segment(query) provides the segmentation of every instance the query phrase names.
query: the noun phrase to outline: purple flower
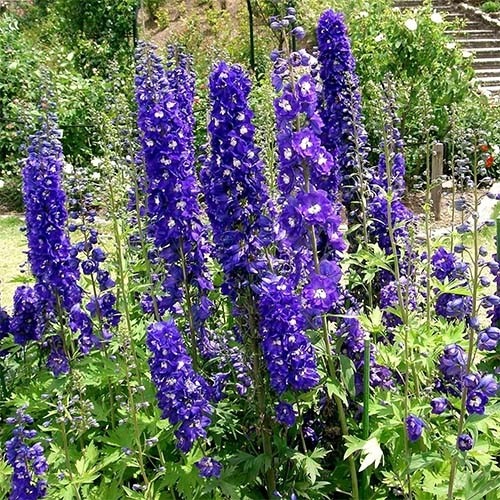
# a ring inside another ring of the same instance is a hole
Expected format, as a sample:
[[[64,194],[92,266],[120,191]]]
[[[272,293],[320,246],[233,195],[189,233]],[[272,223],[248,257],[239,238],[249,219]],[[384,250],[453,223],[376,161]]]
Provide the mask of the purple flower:
[[[443,355],[440,357],[439,368],[445,377],[450,379],[451,378],[460,377],[464,371],[466,366],[466,357],[463,348],[456,344],[452,344],[445,347]]]
[[[482,391],[487,397],[493,397],[497,395],[498,389],[498,384],[493,375],[487,374],[480,378],[479,382],[477,385],[477,389]]]
[[[10,330],[16,343],[23,346],[32,340],[41,340],[46,327],[45,303],[38,293],[38,287],[30,287],[23,285],[15,289],[13,303],[13,314],[10,323]]]
[[[265,361],[269,372],[271,386],[279,395],[288,389],[306,391],[315,386],[319,381],[313,347],[304,331],[305,327],[304,318],[301,313],[300,300],[293,292],[290,282],[285,277],[267,276],[259,288],[259,299],[260,327],[262,339],[262,348]]]
[[[221,474],[222,468],[222,464],[216,460],[210,457],[204,457],[194,464],[199,469],[199,473],[201,477],[206,478],[210,478],[214,477],[219,479]]]
[[[457,441],[457,448],[461,451],[468,451],[472,449],[474,445],[474,441],[472,437],[468,434],[462,434],[458,436]]]
[[[422,436],[423,430],[426,425],[424,421],[418,417],[412,414],[409,414],[405,421],[406,425],[406,430],[408,438],[411,442],[415,442]]]
[[[77,303],[81,302],[82,292],[78,285],[79,273],[70,254],[71,245],[65,228],[68,217],[65,205],[66,197],[62,187],[61,175],[64,162],[62,147],[60,140],[62,133],[57,127],[57,120],[53,113],[47,112],[39,131],[30,137],[30,144],[27,149],[28,154],[23,169],[23,197],[26,209],[26,222],[28,245],[28,258],[32,272],[49,307],[54,307],[59,302],[67,312]]]
[[[443,397],[437,397],[432,399],[430,403],[432,408],[432,413],[435,414],[440,414],[447,410],[449,405],[449,403],[447,399]]]
[[[225,276],[223,291],[235,299],[237,290],[245,286],[267,266],[262,252],[274,239],[273,230],[271,221],[266,215],[269,200],[263,176],[263,164],[259,156],[259,151],[254,142],[254,127],[252,123],[253,114],[248,103],[250,84],[248,77],[240,66],[229,66],[224,62],[220,62],[214,69],[210,77],[211,120],[208,127],[210,135],[210,154],[201,173],[201,177],[207,205],[207,212],[212,225],[215,245],[215,256],[222,266]]]
[[[21,409],[17,411],[16,418],[8,419],[8,423],[16,425],[13,432],[13,437],[5,443],[5,449],[7,462],[13,467],[13,473],[11,481],[11,491],[9,497],[10,500],[34,500],[45,497],[47,488],[47,484],[44,479],[38,478],[47,472],[48,468],[48,464],[44,455],[44,450],[41,444],[37,443],[30,445],[28,442],[36,436],[36,431],[26,429],[26,424],[33,424],[33,419]]]
[[[362,123],[361,100],[355,64],[343,15],[327,9],[320,17],[317,29],[317,34],[320,68],[320,76],[323,83],[323,99],[321,105],[321,117],[324,123],[322,134],[322,141],[327,150],[332,154],[337,168],[331,174],[327,180],[324,188],[327,192],[336,191],[341,185],[343,201],[348,205],[347,211],[348,217],[352,220],[350,205],[357,197],[359,182],[356,178],[358,173],[358,161],[363,169],[367,170],[367,134]]]
[[[275,410],[276,418],[277,422],[287,427],[290,427],[294,425],[296,420],[296,415],[294,410],[291,404],[284,402],[280,402],[276,405]]]
[[[181,336],[174,323],[170,321],[153,323],[147,328],[147,344],[151,354],[149,361],[152,380],[157,390],[158,405],[162,412],[162,418],[168,418],[171,424],[177,426],[175,433],[178,448],[186,453],[190,450],[197,439],[206,437],[206,428],[210,423],[212,408],[209,403],[210,391],[206,381],[194,371],[191,359],[188,355]]]
[[[480,332],[478,336],[478,349],[485,351],[493,351],[497,348],[500,337],[500,329],[492,326],[485,329]]]
[[[51,337],[46,340],[46,345],[50,348],[49,353],[47,359],[47,367],[52,373],[56,377],[69,373],[70,369],[69,361],[63,347],[63,342],[60,336],[56,335]]]
[[[484,393],[479,390],[468,392],[466,402],[466,407],[467,411],[471,414],[475,413],[478,414],[484,414],[486,404],[488,403],[489,399]]]
[[[332,204],[327,195],[324,191],[320,190],[307,193],[300,193],[297,197],[297,206],[299,212],[307,223],[312,225],[315,224],[325,224],[333,215],[333,209]]]
[[[302,293],[306,304],[308,308],[317,312],[325,313],[331,310],[334,306],[339,297],[338,285],[341,275],[340,267],[337,273],[332,277],[313,274],[309,282],[304,288]]]
[[[0,341],[8,335],[10,331],[10,317],[8,313],[4,309],[0,307]]]

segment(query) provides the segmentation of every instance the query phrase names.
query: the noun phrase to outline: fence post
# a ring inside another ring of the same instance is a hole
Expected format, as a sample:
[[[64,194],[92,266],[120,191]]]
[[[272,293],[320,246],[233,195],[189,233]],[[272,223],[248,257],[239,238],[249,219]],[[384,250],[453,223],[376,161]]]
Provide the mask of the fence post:
[[[431,182],[433,183],[443,175],[444,149],[444,145],[441,143],[434,143],[432,150]],[[434,216],[436,221],[440,220],[441,216],[441,198],[442,190],[441,183],[438,182],[432,187],[431,192],[432,205]]]

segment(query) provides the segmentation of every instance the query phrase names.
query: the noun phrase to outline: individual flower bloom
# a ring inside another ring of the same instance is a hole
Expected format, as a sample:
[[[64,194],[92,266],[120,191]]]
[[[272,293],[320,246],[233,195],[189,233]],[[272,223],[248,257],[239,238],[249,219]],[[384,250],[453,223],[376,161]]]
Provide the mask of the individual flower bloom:
[[[462,378],[462,382],[467,389],[472,390],[476,389],[479,383],[480,378],[478,374],[469,373]]]
[[[445,44],[445,46],[448,50],[452,50],[456,48],[457,44],[454,42],[449,42]]]
[[[98,247],[93,247],[91,255],[92,255],[92,259],[97,262],[104,262],[106,259],[106,254],[102,249]]]
[[[488,403],[489,399],[483,392],[479,390],[475,390],[467,394],[466,407],[467,411],[471,414],[475,413],[478,414],[484,414],[486,404]]]
[[[480,378],[479,382],[477,386],[477,390],[479,390],[488,397],[493,397],[497,395],[498,391],[498,384],[494,376],[490,374],[486,374]]]
[[[439,247],[432,256],[431,260],[433,272],[433,275],[443,283],[447,278],[451,280],[456,278],[456,269],[458,264],[456,256],[452,253],[448,252],[444,247]]]
[[[147,330],[147,344],[151,354],[149,361],[152,380],[157,390],[158,405],[162,412],[162,418],[168,418],[171,424],[177,426],[174,433],[177,439],[177,447],[186,454],[197,439],[206,437],[206,428],[210,423],[212,408],[209,402],[210,394],[210,389],[204,378],[195,372],[192,366],[192,361],[186,350],[183,340],[173,321],[152,323]]]
[[[216,460],[211,457],[204,457],[194,464],[199,469],[199,473],[201,477],[206,478],[213,478],[211,477],[220,478],[222,470],[222,464]]]
[[[489,155],[485,160],[485,167],[487,168],[491,168],[493,166],[494,162],[495,161],[493,156],[491,155]]]
[[[81,267],[83,274],[87,275],[91,275],[91,274],[96,272],[98,268],[98,263],[91,259],[87,259],[89,260],[86,260],[81,263]]]
[[[296,26],[296,27],[292,29],[291,34],[293,36],[298,40],[302,40],[305,36],[306,34],[305,29],[299,26]]]
[[[280,402],[276,405],[275,410],[276,418],[277,422],[287,427],[290,427],[294,425],[296,420],[296,415],[292,405],[288,403],[284,402]]]
[[[290,121],[296,118],[300,110],[299,104],[296,98],[292,92],[285,92],[274,100],[274,105],[276,109],[276,115],[285,120]]]
[[[306,128],[292,134],[292,145],[296,153],[302,158],[307,159],[315,157],[321,144],[317,136],[311,130]]]
[[[441,24],[443,21],[443,19],[440,13],[435,11],[431,14],[430,20],[431,18],[431,21],[437,24]]]
[[[330,311],[334,306],[339,297],[339,292],[338,285],[341,274],[340,268],[336,277],[329,277],[313,274],[309,282],[304,288],[302,294],[306,303],[308,308],[323,313]]]
[[[416,442],[421,436],[426,425],[424,421],[418,417],[412,414],[409,414],[405,421],[406,426],[406,430],[408,438],[411,442]]]
[[[472,312],[472,298],[467,296],[463,296],[455,294],[445,293],[437,297],[435,308],[438,315],[450,319],[457,319],[462,320]]]
[[[465,369],[466,365],[466,357],[465,352],[462,347],[456,344],[450,344],[445,347],[443,355],[440,357],[439,368],[445,377],[450,378],[459,377]]]
[[[468,434],[462,434],[458,436],[457,441],[457,448],[461,451],[468,451],[472,449],[474,445],[474,441],[472,437]]]
[[[333,214],[332,203],[325,192],[321,190],[306,192],[301,192],[297,197],[297,207],[299,212],[307,223],[312,225],[317,224],[325,224]]]
[[[416,31],[418,27],[417,21],[415,19],[411,18],[410,18],[406,20],[404,24],[407,29],[412,32]]]
[[[440,414],[447,410],[449,406],[449,403],[447,399],[443,397],[437,397],[432,399],[430,403],[432,408],[432,413],[435,414]]]
[[[317,156],[313,159],[314,163],[313,164],[315,168],[317,175],[322,176],[328,176],[335,165],[333,156],[322,146],[318,150]]]
[[[379,43],[385,39],[385,35],[382,33],[378,34],[374,39],[374,41],[377,43]]]

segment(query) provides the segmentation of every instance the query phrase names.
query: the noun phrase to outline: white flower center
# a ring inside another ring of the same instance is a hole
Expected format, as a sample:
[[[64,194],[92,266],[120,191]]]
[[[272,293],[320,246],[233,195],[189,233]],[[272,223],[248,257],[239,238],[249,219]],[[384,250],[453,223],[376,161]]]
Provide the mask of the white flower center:
[[[314,294],[314,298],[317,299],[325,299],[327,295],[325,291],[325,290],[320,288],[320,289],[315,290]]]

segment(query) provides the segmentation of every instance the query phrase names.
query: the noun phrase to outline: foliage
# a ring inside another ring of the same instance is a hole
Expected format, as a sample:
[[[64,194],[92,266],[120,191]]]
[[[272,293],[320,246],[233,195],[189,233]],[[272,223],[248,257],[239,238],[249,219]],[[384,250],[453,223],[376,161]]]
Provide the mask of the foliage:
[[[495,13],[500,11],[500,3],[495,1],[487,1],[481,4],[481,8],[484,12],[489,13]]]

